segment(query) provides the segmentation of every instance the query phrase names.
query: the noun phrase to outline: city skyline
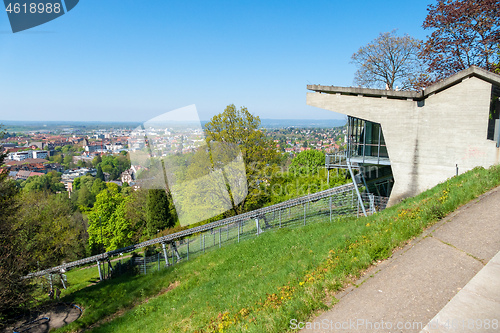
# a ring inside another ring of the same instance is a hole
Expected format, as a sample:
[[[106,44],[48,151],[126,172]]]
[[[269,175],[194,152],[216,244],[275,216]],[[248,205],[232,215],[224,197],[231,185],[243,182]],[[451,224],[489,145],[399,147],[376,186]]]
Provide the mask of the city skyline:
[[[306,105],[306,84],[352,86],[356,66],[350,63],[351,55],[383,32],[398,29],[398,34],[407,34],[423,40],[429,32],[421,28],[429,1],[423,3],[375,2],[347,3],[324,1],[315,3],[274,1],[204,3],[200,1],[181,3],[153,2],[153,3],[86,0],[66,15],[33,29],[13,34],[9,26],[6,12],[0,13],[0,41],[1,79],[0,120],[65,121],[110,121],[143,122],[169,111],[195,104],[202,120],[207,120],[230,104],[247,107],[250,112],[264,119],[343,119],[342,115],[312,107]]]

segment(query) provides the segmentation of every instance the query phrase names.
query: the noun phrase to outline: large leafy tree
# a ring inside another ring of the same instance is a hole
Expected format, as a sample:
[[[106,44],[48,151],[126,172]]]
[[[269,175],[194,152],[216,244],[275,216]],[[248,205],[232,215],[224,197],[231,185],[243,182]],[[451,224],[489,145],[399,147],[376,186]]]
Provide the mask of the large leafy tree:
[[[100,191],[106,187],[104,183],[100,180],[98,180],[99,183],[96,186],[95,191],[95,195],[92,191],[94,182],[97,181],[94,177],[88,175],[80,177],[76,178],[73,183],[73,191],[71,194],[71,199],[74,205],[78,206],[82,212],[92,207],[95,201],[95,197]]]
[[[213,147],[218,147],[218,156],[223,156],[222,161],[227,160],[235,154],[234,147],[238,147],[241,152],[245,168],[248,185],[248,195],[243,198],[239,204],[232,203],[234,213],[240,214],[254,202],[259,202],[258,197],[262,194],[258,184],[262,181],[263,175],[261,171],[268,164],[276,162],[278,155],[272,144],[266,136],[264,130],[260,128],[260,118],[250,113],[246,107],[242,107],[238,109],[232,104],[227,106],[223,112],[213,117],[209,122],[205,124],[205,131],[207,142],[212,148],[212,157],[213,155]],[[212,158],[213,167],[218,167],[217,162],[221,160]],[[225,146],[230,151],[225,154],[220,152]]]
[[[500,59],[498,48],[500,41],[500,0],[442,0],[428,7],[428,14],[423,24],[424,28],[433,31],[425,43],[421,56],[429,67],[429,71],[434,75],[435,79],[441,79],[474,65],[493,72]]]
[[[422,42],[408,35],[398,36],[395,30],[391,32],[382,33],[375,39],[366,45],[362,47],[355,53],[351,57],[352,61],[358,68],[354,80],[355,84],[363,87],[374,88],[379,88],[393,90],[397,87],[402,90],[409,90],[415,87],[415,82],[419,80],[423,72],[422,66],[418,56]]]
[[[259,165],[265,164],[272,160],[276,157],[276,153],[268,139],[266,138],[264,130],[259,128],[261,123],[260,118],[250,113],[246,107],[242,107],[238,109],[232,104],[227,106],[223,112],[211,118],[211,120],[205,124],[205,132],[208,143],[213,141],[232,144],[236,144],[242,152],[244,162],[249,166],[254,164]]]
[[[92,206],[95,200],[95,198],[88,187],[84,184],[79,191],[78,189],[76,203],[79,208],[83,211],[88,208]]]
[[[130,224],[130,230],[133,230],[130,234],[130,240],[131,244],[137,243],[143,240],[147,240],[147,198],[150,190],[143,189],[139,189],[141,190],[134,191],[127,197],[125,202],[123,211],[124,217]]]
[[[87,235],[86,231],[87,223],[81,213],[77,212],[66,194],[53,194],[47,191],[31,191],[22,193],[21,202],[16,223],[16,238],[21,242],[23,250],[29,253],[31,261],[36,264],[33,270],[56,266],[63,261],[71,261],[86,256]]]
[[[121,215],[117,213],[118,209],[125,199],[121,194],[117,185],[113,183],[108,183],[104,189],[96,196],[95,204],[88,214],[89,222],[88,232],[89,236],[89,244],[92,252],[95,253],[117,249],[123,246],[129,245],[126,240],[128,232],[128,222]],[[97,180],[93,183],[96,184]]]
[[[20,245],[15,228],[15,217],[18,207],[18,203],[16,200],[16,187],[14,183],[8,180],[6,172],[0,171],[0,282],[0,328],[6,316],[11,315],[24,306],[30,299],[31,286],[28,280],[22,280],[21,277],[29,272],[29,263],[27,255]],[[5,155],[0,154],[0,165],[2,165]]]
[[[110,179],[114,180],[118,179],[122,172],[130,168],[130,158],[126,155],[121,154],[117,156],[107,155],[102,158],[102,162],[99,164],[102,169],[102,172],[106,172],[110,175]]]
[[[102,168],[100,164],[98,164],[96,170],[97,168],[96,175],[96,179],[100,179],[101,181],[105,181],[105,178]]]
[[[124,191],[119,191],[119,187],[116,184],[108,183],[106,187],[98,194],[93,208],[88,211],[89,223],[88,234],[89,232],[89,244],[92,252],[97,253],[101,251],[108,251],[118,249],[145,240],[149,239],[147,227],[147,210],[148,190],[143,190],[135,191],[128,195],[124,195]],[[102,240],[101,237],[101,227],[102,229]],[[158,229],[154,229],[154,234]]]
[[[292,161],[289,168],[290,172],[297,174],[306,174],[308,175],[317,174],[320,168],[323,168],[325,164],[325,155],[323,152],[315,150],[307,150],[298,154]]]
[[[52,171],[47,174],[42,176],[34,176],[30,177],[25,181],[21,182],[21,186],[26,192],[35,191],[50,191],[51,193],[55,193],[65,191],[64,184],[60,183],[61,177],[61,173]]]
[[[146,232],[148,237],[150,238],[158,232],[167,228],[174,227],[175,223],[174,211],[172,201],[169,195],[162,189],[151,189],[148,194],[146,204],[147,204],[146,213]]]

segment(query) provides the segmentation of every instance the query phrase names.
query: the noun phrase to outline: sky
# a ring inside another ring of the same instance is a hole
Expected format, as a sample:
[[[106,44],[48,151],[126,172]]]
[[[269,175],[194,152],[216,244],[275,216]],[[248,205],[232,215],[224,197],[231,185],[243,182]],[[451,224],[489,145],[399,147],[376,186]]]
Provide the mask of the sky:
[[[251,113],[267,119],[342,119],[343,115],[306,105],[307,84],[352,86],[356,67],[350,63],[352,54],[382,33],[398,28],[398,33],[423,39],[432,32],[423,30],[422,24],[427,14],[427,6],[436,0],[402,1],[385,0],[373,1],[313,1],[233,0],[229,1],[113,0],[82,0],[72,11],[50,22],[22,32],[12,33],[6,11],[0,11],[0,120],[61,121],[146,121],[168,111],[195,104],[202,121],[223,111],[228,104],[247,107]]]

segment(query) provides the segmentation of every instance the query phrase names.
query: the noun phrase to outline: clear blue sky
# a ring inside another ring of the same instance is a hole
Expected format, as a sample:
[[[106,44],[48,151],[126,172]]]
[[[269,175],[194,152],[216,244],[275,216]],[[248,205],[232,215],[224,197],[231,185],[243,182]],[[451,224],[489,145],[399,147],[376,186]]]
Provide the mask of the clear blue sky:
[[[352,86],[355,69],[349,58],[360,47],[377,37],[379,33],[397,29],[400,34],[407,33],[422,40],[430,33],[421,28],[428,6],[436,0],[414,1],[292,1],[254,1],[82,0],[72,11],[55,20],[29,30],[13,34],[5,11],[0,12],[0,120],[145,121],[162,113],[195,103],[203,121],[220,112],[229,104],[248,107],[249,111],[263,118],[292,119],[320,119],[343,118],[339,114],[306,106],[306,84]]]

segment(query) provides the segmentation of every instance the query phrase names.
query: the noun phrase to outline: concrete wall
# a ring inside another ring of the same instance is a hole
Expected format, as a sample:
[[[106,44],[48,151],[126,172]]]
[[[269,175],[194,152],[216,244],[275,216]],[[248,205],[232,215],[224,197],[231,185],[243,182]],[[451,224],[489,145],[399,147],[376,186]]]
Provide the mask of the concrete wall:
[[[426,98],[424,107],[418,107],[417,101],[320,93],[307,93],[307,104],[313,106],[356,117],[381,124],[387,146],[395,181],[389,204],[393,204],[402,199],[422,192],[455,175],[457,165],[461,174],[477,166],[489,167],[500,162],[500,149],[496,147],[496,142],[487,139],[487,132],[490,100],[491,96],[491,84],[476,77],[472,77],[447,89]]]

